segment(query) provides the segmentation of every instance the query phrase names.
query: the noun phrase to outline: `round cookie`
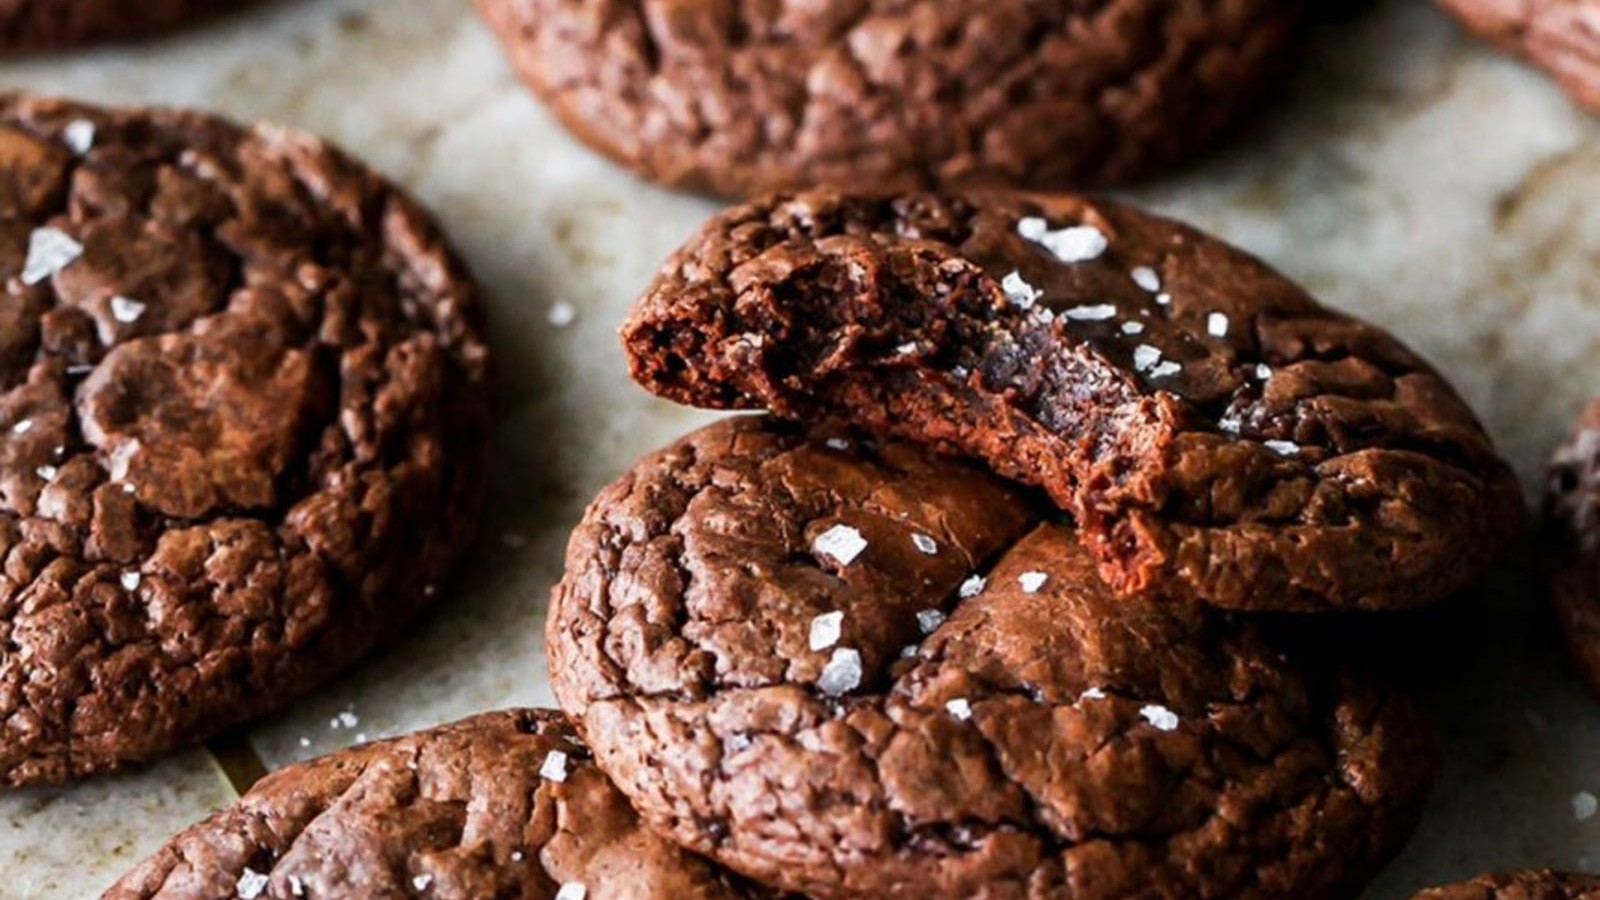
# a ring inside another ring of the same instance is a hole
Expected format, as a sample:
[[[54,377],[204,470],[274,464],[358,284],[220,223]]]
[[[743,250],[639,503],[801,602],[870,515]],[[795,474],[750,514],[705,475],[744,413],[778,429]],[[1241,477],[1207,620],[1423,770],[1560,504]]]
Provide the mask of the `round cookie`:
[[[516,69],[566,126],[590,145],[653,181],[731,196],[823,185],[880,189],[991,186],[1053,188],[1123,182],[1197,155],[1254,108],[1287,64],[1304,10],[1303,0],[1112,0],[822,0],[797,4],[764,0],[478,0],[479,9],[505,44]]]
[[[413,202],[358,163],[309,136],[273,128],[246,129],[195,113],[104,108],[0,94],[0,539],[0,784],[59,780],[150,758],[286,704],[399,632],[428,601],[471,537],[482,493],[489,423],[487,356],[476,290],[434,226]]]
[[[1018,487],[913,446],[753,416],[720,421],[647,458],[599,495],[570,541],[566,575],[552,596],[547,637],[554,690],[606,770],[654,829],[757,880],[815,897],[1349,897],[1410,835],[1430,776],[1418,718],[1407,702],[1349,673],[1287,654],[1246,622],[1196,604],[1112,597],[1069,528],[1049,521]]]
[[[1070,197],[1015,194],[862,196],[819,192],[756,201],[716,217],[667,264],[624,325],[623,337],[636,381],[674,401],[713,408],[762,408],[803,421],[836,414],[866,427],[981,458],[1002,475],[1042,486],[1078,523],[1114,590],[1203,600],[1227,608],[1292,611],[1386,609],[1424,605],[1470,584],[1520,531],[1524,508],[1519,487],[1467,405],[1429,365],[1384,331],[1327,309],[1260,261],[1190,228],[1119,205]]]
[[[1472,880],[1452,885],[1427,889],[1414,896],[1411,900],[1600,900],[1600,877],[1544,871],[1519,871],[1514,872],[1481,876]]]
[[[1586,406],[1568,440],[1556,451],[1549,468],[1543,526],[1538,546],[1541,569],[1562,625],[1570,655],[1589,687],[1600,694],[1600,398]]]
[[[0,0],[0,51],[57,48],[104,42],[125,41],[243,5],[248,0]]]
[[[1440,5],[1461,20],[1469,29],[1507,51],[1523,58],[1551,73],[1577,101],[1600,114],[1600,0],[1538,0],[1534,2],[1508,2],[1504,0],[1436,0]]]
[[[641,828],[636,816],[557,712],[519,710],[487,714],[396,739],[365,745],[296,765],[268,776],[231,807],[184,831],[111,888],[102,900],[232,900],[236,898],[293,898],[422,897],[444,900],[514,897],[530,900],[735,900],[768,895]]]

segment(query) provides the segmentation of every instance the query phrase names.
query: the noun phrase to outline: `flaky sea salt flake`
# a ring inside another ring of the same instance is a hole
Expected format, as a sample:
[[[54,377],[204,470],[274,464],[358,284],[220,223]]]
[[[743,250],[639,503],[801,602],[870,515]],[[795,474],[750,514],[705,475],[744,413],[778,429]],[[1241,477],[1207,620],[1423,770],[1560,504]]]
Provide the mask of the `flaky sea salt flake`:
[[[1282,456],[1288,457],[1298,455],[1300,448],[1296,443],[1290,441],[1280,440],[1269,440],[1264,442],[1264,446],[1276,453]]]
[[[146,311],[146,304],[122,295],[117,295],[112,297],[109,303],[113,318],[120,323],[129,324],[136,322]]]
[[[970,599],[977,596],[983,592],[987,585],[987,579],[980,575],[974,574],[965,580],[958,589],[958,594],[961,599]]]
[[[833,653],[829,661],[824,668],[817,682],[819,689],[828,696],[835,697],[849,693],[860,685],[863,675],[861,654],[857,650],[850,648],[837,648]]]
[[[914,533],[911,539],[913,544],[918,551],[926,555],[934,555],[938,553],[938,544],[933,538],[927,535],[919,533]]]
[[[586,900],[588,893],[588,888],[584,884],[577,882],[565,882],[560,888],[555,896],[554,900]]]
[[[927,635],[932,634],[939,626],[943,624],[947,617],[942,611],[936,609],[920,610],[916,615],[918,626],[922,634]]]
[[[1179,726],[1180,720],[1176,713],[1164,706],[1152,704],[1141,708],[1140,715],[1153,727],[1160,731],[1169,732],[1176,730]]]
[[[78,156],[86,155],[93,148],[96,135],[96,126],[92,121],[85,119],[76,119],[65,126],[62,133],[63,142]]]
[[[1044,219],[1036,217],[1026,217],[1019,221],[1017,230],[1021,236],[1041,245],[1064,263],[1073,264],[1091,261],[1100,258],[1109,247],[1109,239],[1098,229],[1089,225],[1072,226],[1058,230],[1051,230]]]
[[[1138,266],[1131,270],[1130,277],[1137,286],[1149,293],[1156,293],[1160,291],[1162,282],[1160,276],[1154,268],[1147,266]]]
[[[243,900],[253,900],[263,895],[269,883],[269,876],[264,873],[257,872],[250,867],[246,867],[236,883],[236,895]]]
[[[1062,314],[1065,318],[1076,321],[1105,321],[1115,317],[1117,310],[1115,306],[1110,304],[1098,304],[1074,307],[1065,310]]]
[[[809,639],[809,648],[813,651],[820,651],[834,647],[841,638],[844,614],[841,610],[816,616],[810,624]]]
[[[1135,369],[1142,372],[1151,369],[1161,361],[1162,353],[1158,348],[1147,344],[1142,344],[1134,349],[1132,357]]]
[[[868,543],[859,530],[851,526],[840,524],[831,527],[822,533],[814,540],[812,550],[815,555],[830,557],[843,566],[847,566],[854,562],[867,547]]]
[[[559,328],[564,328],[574,323],[577,317],[577,310],[570,302],[562,301],[556,301],[549,309],[547,313],[547,320],[552,327]]]
[[[83,246],[64,232],[56,228],[45,227],[34,230],[30,235],[28,251],[21,278],[24,284],[31,286],[39,284],[76,261],[83,253]]]
[[[568,755],[560,750],[553,750],[544,758],[539,771],[540,776],[546,780],[556,783],[562,783],[566,781],[568,774]]]
[[[945,705],[947,710],[951,716],[960,721],[969,721],[972,717],[972,711],[969,700],[963,698],[957,698],[947,702]]]
[[[1043,292],[1037,289],[1023,278],[1019,271],[1013,271],[1002,279],[1002,288],[1008,299],[1015,305],[1024,310],[1031,309],[1037,301],[1043,296]]]
[[[1207,318],[1207,332],[1214,337],[1224,337],[1228,334],[1230,322],[1226,314],[1219,312],[1211,312]]]
[[[1048,580],[1048,574],[1035,571],[1024,573],[1018,577],[1018,581],[1024,593],[1033,594],[1038,592]]]

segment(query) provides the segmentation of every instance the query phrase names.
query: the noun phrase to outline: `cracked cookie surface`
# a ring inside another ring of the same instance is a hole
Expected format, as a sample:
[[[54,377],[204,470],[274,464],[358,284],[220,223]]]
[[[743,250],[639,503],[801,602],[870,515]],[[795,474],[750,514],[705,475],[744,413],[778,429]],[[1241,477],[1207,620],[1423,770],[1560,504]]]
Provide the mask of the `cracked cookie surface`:
[[[126,41],[243,5],[249,0],[0,0],[0,52],[66,47],[105,42]]]
[[[1600,877],[1545,871],[1520,871],[1500,874],[1486,875],[1458,884],[1427,889],[1414,896],[1412,900],[1597,900],[1600,896]]]
[[[248,130],[195,113],[102,108],[12,94],[0,96],[0,528],[0,784],[59,780],[147,759],[283,705],[399,632],[424,605],[469,540],[479,504],[489,425],[487,357],[475,288],[423,211],[368,169],[309,136],[264,126]]]
[[[834,427],[806,428],[767,417],[740,417],[713,424],[646,458],[598,496],[570,541],[566,575],[553,595],[547,634],[554,691],[609,773],[650,823],[686,846],[763,882],[818,897],[1347,897],[1399,848],[1415,823],[1430,772],[1417,718],[1407,703],[1344,671],[1288,655],[1246,622],[1197,604],[1111,596],[1072,531],[1022,488],[917,447]]]
[[[822,185],[899,189],[982,185],[1057,188],[1126,181],[1197,155],[1254,107],[1287,62],[1304,9],[1301,0],[824,0],[802,3],[753,0],[477,0],[521,75],[571,130],[592,146],[657,182],[730,196]]]
[[[588,900],[734,900],[768,895],[643,829],[626,801],[605,776],[558,712],[517,710],[487,714],[396,739],[365,745],[295,765],[267,777],[231,807],[187,830],[109,889],[103,900],[232,900],[236,898],[436,898],[458,900],[505,897],[547,900],[584,896]]]
[[[1118,205],[1069,197],[1020,194],[856,196],[824,191],[758,201],[717,216],[665,265],[622,329],[634,379],[661,396],[698,407],[768,410],[803,421],[838,415],[869,428],[980,458],[1002,475],[1041,486],[1076,520],[1112,588],[1239,609],[1302,611],[1400,608],[1430,603],[1473,582],[1522,528],[1521,489],[1471,411],[1441,376],[1390,334],[1326,308],[1256,259],[1185,226]]]
[[[1518,55],[1547,71],[1579,102],[1596,113],[1600,113],[1600,0],[1436,0],[1440,5],[1459,19],[1470,29],[1508,52]]]

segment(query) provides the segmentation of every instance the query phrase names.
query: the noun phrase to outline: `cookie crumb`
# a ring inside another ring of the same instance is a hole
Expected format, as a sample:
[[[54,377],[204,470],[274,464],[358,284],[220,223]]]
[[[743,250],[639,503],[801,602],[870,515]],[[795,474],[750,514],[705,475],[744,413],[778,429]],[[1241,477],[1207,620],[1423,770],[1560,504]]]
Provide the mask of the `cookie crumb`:
[[[92,121],[85,119],[77,119],[68,123],[64,128],[62,134],[63,141],[77,156],[85,156],[93,147],[96,135],[96,126]]]
[[[1162,283],[1159,273],[1153,268],[1149,266],[1138,266],[1131,270],[1130,277],[1137,286],[1149,293],[1159,293]]]
[[[1019,576],[1018,581],[1024,593],[1032,594],[1038,592],[1048,580],[1048,574],[1041,572],[1026,572]]]
[[[938,544],[933,538],[927,535],[915,532],[912,536],[912,541],[917,550],[926,555],[934,555],[938,553]]]
[[[560,888],[555,896],[554,900],[586,900],[588,893],[587,885],[577,882],[565,882]]]
[[[1026,310],[1031,309],[1038,300],[1043,297],[1043,293],[1025,280],[1018,271],[1013,271],[1002,280],[1001,286],[1008,299],[1019,308]]]
[[[540,768],[539,774],[543,779],[556,783],[564,783],[568,775],[568,755],[560,750],[552,750],[545,758]]]
[[[820,651],[834,647],[839,641],[842,635],[842,623],[845,615],[841,610],[816,616],[811,622],[809,634],[809,649],[813,651]]]
[[[1229,317],[1225,314],[1220,312],[1211,312],[1207,318],[1207,332],[1214,337],[1224,337],[1228,334],[1230,325]]]
[[[963,698],[957,698],[947,702],[945,705],[947,710],[951,716],[960,721],[969,721],[972,717],[972,711],[969,700]]]
[[[1594,817],[1600,810],[1600,798],[1587,791],[1581,790],[1571,796],[1570,800],[1574,818],[1580,822],[1585,822]]]
[[[28,260],[22,264],[22,283],[31,287],[71,265],[83,254],[83,246],[59,228],[35,228],[28,238]]]
[[[837,697],[852,691],[860,685],[863,674],[860,652],[851,648],[838,648],[834,652],[820,675],[817,684],[822,692],[831,697]]]
[[[557,301],[548,309],[547,318],[550,325],[556,328],[564,328],[574,323],[577,317],[576,308],[570,303],[566,301]]]
[[[270,880],[268,875],[258,872],[247,866],[236,883],[236,895],[243,900],[252,900],[261,896],[265,891]]]
[[[962,599],[970,599],[979,595],[986,589],[987,579],[980,575],[974,574],[964,581],[958,589],[958,596]]]
[[[819,556],[829,556],[843,566],[847,566],[854,562],[867,547],[868,543],[859,530],[843,524],[831,527],[818,536],[813,543],[813,553]]]
[[[1176,730],[1179,726],[1180,720],[1176,713],[1162,705],[1151,704],[1142,707],[1139,714],[1152,726],[1160,731],[1169,732]]]
[[[1097,228],[1085,225],[1073,226],[1058,230],[1051,230],[1045,219],[1037,217],[1025,217],[1018,222],[1017,231],[1021,236],[1042,246],[1064,263],[1072,264],[1092,261],[1101,257],[1109,247],[1109,239]]]
[[[931,634],[946,621],[946,615],[942,611],[933,609],[919,611],[916,615],[918,626],[922,634],[927,635]]]

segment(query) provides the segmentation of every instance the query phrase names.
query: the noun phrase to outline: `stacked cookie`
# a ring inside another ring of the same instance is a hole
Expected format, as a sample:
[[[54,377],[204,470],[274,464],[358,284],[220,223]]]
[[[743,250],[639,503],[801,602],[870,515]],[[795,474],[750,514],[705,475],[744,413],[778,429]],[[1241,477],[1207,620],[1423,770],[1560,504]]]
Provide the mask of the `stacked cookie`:
[[[755,880],[812,896],[1349,896],[1409,835],[1429,769],[1415,711],[1371,676],[1244,613],[1391,609],[1434,602],[1473,581],[1521,526],[1520,492],[1470,412],[1435,371],[1387,334],[1326,309],[1255,260],[1183,226],[1108,203],[1017,194],[869,196],[817,192],[757,201],[719,216],[665,267],[622,331],[636,379],[659,395],[705,407],[769,409],[774,416],[724,420],[646,458],[598,498],[575,533],[547,626],[552,680],[563,708],[651,828]]]

